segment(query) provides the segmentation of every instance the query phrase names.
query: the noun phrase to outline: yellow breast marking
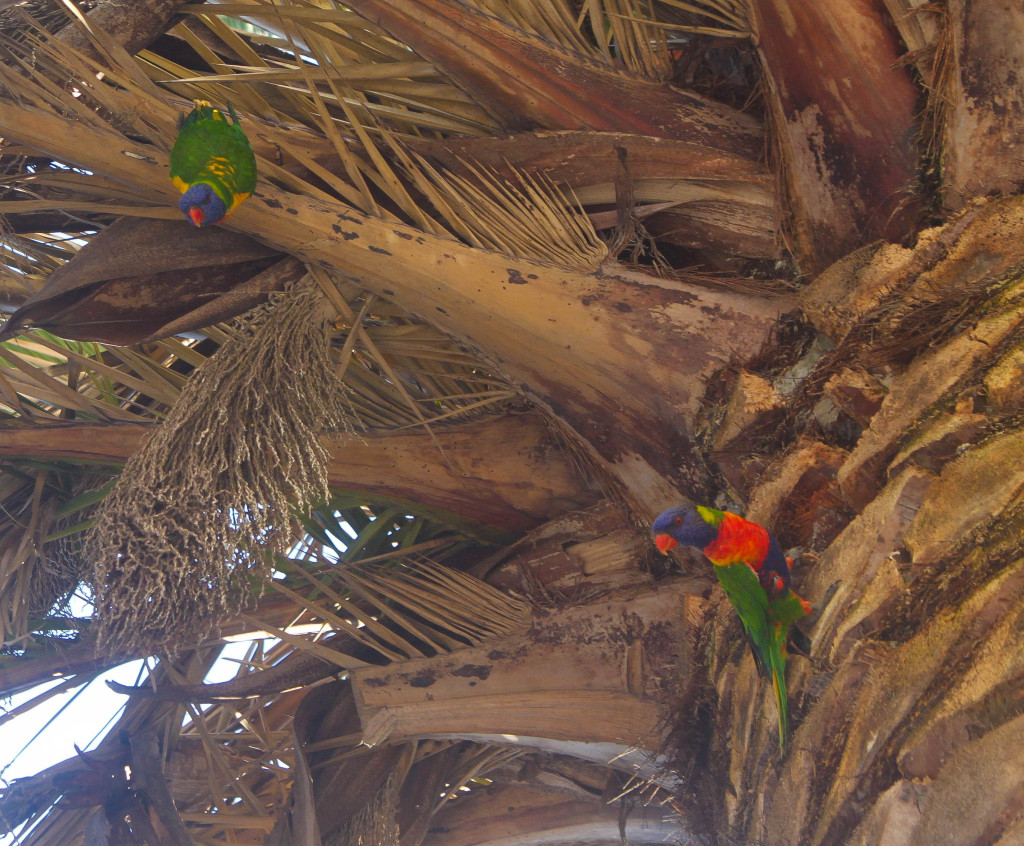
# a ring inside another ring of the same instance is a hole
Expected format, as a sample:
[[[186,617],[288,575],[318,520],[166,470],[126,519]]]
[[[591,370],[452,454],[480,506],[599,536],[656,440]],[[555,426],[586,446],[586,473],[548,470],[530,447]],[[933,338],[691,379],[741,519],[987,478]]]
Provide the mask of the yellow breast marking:
[[[235,169],[235,165],[226,158],[222,157],[212,157],[205,165],[204,170],[209,173],[220,178],[230,178],[234,176]]]

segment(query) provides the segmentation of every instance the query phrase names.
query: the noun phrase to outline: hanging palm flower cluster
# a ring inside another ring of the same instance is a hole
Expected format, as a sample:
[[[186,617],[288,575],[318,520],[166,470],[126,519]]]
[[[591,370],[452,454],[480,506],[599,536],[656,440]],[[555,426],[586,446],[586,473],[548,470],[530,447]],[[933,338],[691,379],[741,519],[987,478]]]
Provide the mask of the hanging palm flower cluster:
[[[193,643],[202,625],[210,628],[229,611],[244,605],[268,572],[273,553],[284,553],[289,545],[292,505],[302,508],[327,498],[326,454],[317,437],[321,430],[342,427],[347,416],[346,391],[334,371],[329,352],[329,305],[308,277],[238,320],[236,332],[188,384],[166,421],[128,463],[86,540],[85,553],[92,566],[100,641],[107,646],[133,646],[163,652],[186,630]]]

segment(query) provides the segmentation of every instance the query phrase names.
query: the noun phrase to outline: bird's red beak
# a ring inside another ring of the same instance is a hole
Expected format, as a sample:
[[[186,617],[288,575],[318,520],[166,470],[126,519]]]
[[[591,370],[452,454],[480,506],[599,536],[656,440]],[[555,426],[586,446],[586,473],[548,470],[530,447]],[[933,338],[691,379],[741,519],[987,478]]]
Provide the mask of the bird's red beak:
[[[198,207],[193,207],[189,209],[188,215],[196,227],[201,227],[204,219],[204,215],[202,209]]]
[[[666,533],[655,535],[655,542],[657,547],[662,554],[667,554],[669,550],[678,545],[678,541]]]

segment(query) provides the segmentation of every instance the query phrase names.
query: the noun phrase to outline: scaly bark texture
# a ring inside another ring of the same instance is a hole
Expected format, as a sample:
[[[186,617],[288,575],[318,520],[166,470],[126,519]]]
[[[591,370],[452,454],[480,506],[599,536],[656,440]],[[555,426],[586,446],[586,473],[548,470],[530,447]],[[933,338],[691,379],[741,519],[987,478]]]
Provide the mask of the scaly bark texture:
[[[756,37],[765,70],[764,76],[778,159],[785,179],[801,271],[813,275],[841,256],[878,237],[899,241],[913,231],[919,215],[920,199],[916,185],[918,92],[906,67],[898,66],[899,52],[882,3],[874,0],[754,0],[752,7]]]
[[[1004,845],[1019,842],[1023,722],[1018,701],[1024,680],[1024,650],[1016,633],[1024,620],[1024,550],[1021,545],[1024,483],[1019,457],[1024,447],[1018,412],[1024,371],[1024,283],[1021,278],[1024,201],[1017,197],[982,205],[922,237],[916,250],[878,248],[867,263],[850,262],[813,283],[810,296],[820,307],[827,302],[852,316],[853,328],[831,324],[829,307],[814,310],[823,329],[856,338],[864,362],[886,357],[893,369],[887,392],[849,454],[804,442],[773,468],[753,494],[748,517],[785,530],[784,545],[822,530],[834,535],[836,508],[815,510],[806,490],[789,501],[776,480],[800,484],[816,466],[828,497],[854,518],[823,551],[800,585],[812,603],[829,599],[813,627],[812,659],[791,658],[788,681],[795,731],[780,762],[775,744],[771,691],[759,683],[750,658],[734,649],[736,629],[726,607],[714,631],[715,658],[709,669],[717,694],[708,759],[711,779],[695,784],[697,806],[717,809],[709,838],[724,842],[834,846],[878,843]],[[824,375],[845,362],[843,345],[821,363]],[[928,318],[951,312],[953,301],[961,306],[954,321]]]

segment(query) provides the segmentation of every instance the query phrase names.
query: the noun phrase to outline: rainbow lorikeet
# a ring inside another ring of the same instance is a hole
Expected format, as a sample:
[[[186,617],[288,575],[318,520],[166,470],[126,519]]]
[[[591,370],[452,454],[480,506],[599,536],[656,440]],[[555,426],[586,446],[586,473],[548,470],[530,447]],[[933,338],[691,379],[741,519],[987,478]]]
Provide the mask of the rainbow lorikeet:
[[[256,189],[257,169],[252,147],[232,106],[228,105],[231,122],[208,102],[196,100],[193,110],[186,116],[179,118],[178,134],[170,154],[170,176],[175,186],[183,193],[178,206],[197,227],[213,225],[227,218]]]
[[[678,544],[699,548],[714,565],[715,572],[725,592],[738,614],[749,641],[759,674],[771,678],[778,708],[780,749],[785,746],[788,730],[788,706],[785,677],[786,642],[791,624],[812,613],[812,606],[791,590],[791,560],[785,557],[777,541],[762,527],[735,514],[701,506],[683,505],[666,510],[655,521],[652,527],[658,549],[664,553]]]

